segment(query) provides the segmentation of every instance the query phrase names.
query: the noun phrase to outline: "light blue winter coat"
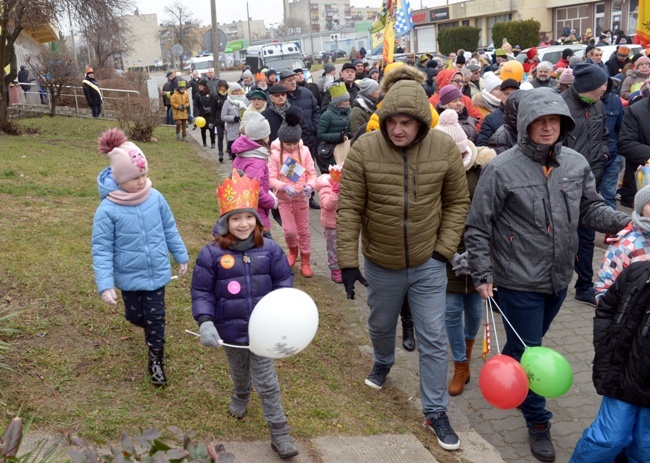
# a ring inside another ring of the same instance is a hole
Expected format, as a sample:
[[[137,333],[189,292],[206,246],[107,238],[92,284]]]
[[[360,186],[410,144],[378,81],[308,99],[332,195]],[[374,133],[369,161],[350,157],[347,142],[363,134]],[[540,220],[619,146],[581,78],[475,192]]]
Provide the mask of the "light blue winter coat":
[[[101,202],[95,214],[92,237],[92,253],[94,270],[98,293],[115,287],[124,291],[152,291],[166,285],[171,280],[171,268],[169,252],[178,264],[189,262],[188,253],[177,229],[173,215],[163,196],[156,190],[151,188],[149,196],[143,203],[133,206],[119,205],[107,199],[108,194],[120,188],[112,176],[111,168],[107,167],[98,176],[98,185]]]

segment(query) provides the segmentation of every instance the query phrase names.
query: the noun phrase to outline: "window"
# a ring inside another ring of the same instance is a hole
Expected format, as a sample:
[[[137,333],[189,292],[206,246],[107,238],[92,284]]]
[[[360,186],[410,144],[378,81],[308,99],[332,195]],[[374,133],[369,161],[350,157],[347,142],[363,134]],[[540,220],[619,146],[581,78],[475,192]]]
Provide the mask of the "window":
[[[620,29],[621,25],[622,11],[622,0],[614,0],[612,3],[611,22],[611,26],[610,28],[612,32]]]
[[[555,30],[558,37],[568,30],[569,31],[575,29],[577,37],[585,33],[586,29],[591,27],[589,22],[588,11],[589,5],[580,5],[566,8],[557,8],[555,11]]]
[[[632,36],[636,35],[636,32],[638,20],[639,0],[629,0],[628,4],[629,6],[629,13],[626,32],[628,36]]]
[[[599,3],[595,5],[595,14],[594,37],[596,41],[597,41],[603,30],[606,29],[605,24],[605,3]]]
[[[508,22],[512,19],[509,14],[504,14],[506,15],[502,15],[490,17],[487,18],[487,34],[488,40],[492,40],[492,31],[494,24],[502,22]],[[499,48],[501,44],[494,44],[495,48]]]

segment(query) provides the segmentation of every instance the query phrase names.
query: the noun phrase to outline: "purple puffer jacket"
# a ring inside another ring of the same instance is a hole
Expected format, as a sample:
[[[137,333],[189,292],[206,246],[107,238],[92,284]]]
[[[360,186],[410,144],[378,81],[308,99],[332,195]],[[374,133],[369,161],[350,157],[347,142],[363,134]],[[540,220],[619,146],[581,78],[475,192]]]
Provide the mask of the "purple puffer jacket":
[[[269,171],[267,163],[269,152],[264,147],[242,135],[232,144],[232,152],[237,155],[232,164],[234,168],[242,170],[250,178],[257,178],[260,183],[260,188],[258,206],[258,213],[266,230],[270,230],[271,226],[269,215],[269,211],[276,203],[269,193]]]
[[[273,290],[286,287],[293,287],[294,276],[283,251],[279,245],[273,241],[265,238],[263,247],[254,247],[246,251],[222,250],[218,245],[212,244],[206,245],[200,252],[193,272],[191,290],[193,317],[200,323],[207,320],[213,320],[218,332],[225,343],[245,345],[249,344],[248,335],[248,323],[253,309],[260,299]]]

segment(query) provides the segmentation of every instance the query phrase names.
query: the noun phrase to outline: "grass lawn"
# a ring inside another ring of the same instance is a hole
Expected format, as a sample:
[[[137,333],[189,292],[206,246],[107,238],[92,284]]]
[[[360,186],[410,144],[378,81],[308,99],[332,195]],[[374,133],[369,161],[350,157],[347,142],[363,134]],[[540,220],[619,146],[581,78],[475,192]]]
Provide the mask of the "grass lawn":
[[[23,333],[2,336],[16,348],[3,359],[15,370],[1,372],[0,389],[3,425],[18,412],[34,418],[33,429],[48,432],[76,431],[80,436],[99,442],[117,441],[122,431],[134,434],[139,428],[177,426],[206,440],[266,440],[268,433],[257,394],[253,395],[248,415],[241,422],[227,416],[231,385],[224,351],[206,348],[184,330],[199,330],[191,315],[190,274],[199,249],[211,239],[211,230],[217,216],[215,194],[217,175],[213,163],[197,154],[192,144],[181,144],[174,139],[173,129],[159,128],[156,143],[140,145],[149,161],[150,179],[169,202],[190,255],[190,272],[167,286],[166,370],[171,382],[166,389],[154,389],[145,375],[146,353],[142,332],[124,320],[122,303],[115,308],[102,303],[95,289],[90,244],[93,215],[99,203],[96,176],[108,163],[108,158],[97,154],[96,139],[111,121],[57,117],[21,120],[22,127],[38,127],[40,134],[12,137],[0,135],[0,262],[0,309],[23,312],[9,324]],[[369,435],[383,433],[414,433],[427,447],[438,447],[403,393],[390,385],[379,394],[362,384],[371,362],[369,356],[361,355],[358,346],[370,342],[365,335],[349,331],[350,322],[358,315],[347,300],[320,276],[307,280],[297,276],[296,285],[313,296],[320,310],[320,328],[311,346],[297,356],[276,362],[285,410],[298,439],[330,435]]]

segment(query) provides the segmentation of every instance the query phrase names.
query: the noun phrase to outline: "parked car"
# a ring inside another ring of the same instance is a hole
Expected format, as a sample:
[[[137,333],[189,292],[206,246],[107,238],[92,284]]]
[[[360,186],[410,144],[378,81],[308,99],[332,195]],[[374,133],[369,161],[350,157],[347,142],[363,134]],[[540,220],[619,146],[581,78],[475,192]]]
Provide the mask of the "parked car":
[[[347,52],[341,49],[337,48],[338,49],[334,49],[330,50],[331,54],[337,58],[347,57],[349,54],[349,52]]]
[[[561,59],[562,53],[566,48],[570,48],[576,56],[580,52],[584,53],[585,45],[575,44],[573,45],[555,45],[547,47],[537,47],[539,59],[539,61],[547,61],[554,65]],[[529,49],[525,49],[520,52],[516,59],[522,63],[524,63],[527,58],[526,54]]]
[[[335,62],[337,57],[333,54],[331,50],[324,50],[326,51],[321,51],[314,54],[314,59],[320,64],[333,63]]]
[[[605,61],[609,60],[616,51],[619,45],[610,45],[608,46],[602,46],[598,47],[603,51],[603,56],[602,60]],[[623,45],[631,49],[630,57],[634,56],[634,55],[643,51],[643,47],[638,44],[627,44]],[[582,58],[584,55],[585,49],[575,52],[575,56]]]

